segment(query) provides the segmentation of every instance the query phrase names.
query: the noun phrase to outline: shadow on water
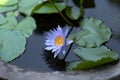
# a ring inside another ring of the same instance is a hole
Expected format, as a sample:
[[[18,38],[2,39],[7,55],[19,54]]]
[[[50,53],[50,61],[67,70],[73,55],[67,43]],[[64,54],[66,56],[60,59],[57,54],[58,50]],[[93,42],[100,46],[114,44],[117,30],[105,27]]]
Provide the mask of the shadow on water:
[[[0,77],[0,80],[7,80],[9,79],[5,79]]]
[[[33,16],[36,21],[37,27],[37,29],[35,31],[36,34],[40,34],[38,33],[43,34],[43,32],[48,31],[53,28],[57,27],[58,25],[63,26],[65,26],[66,23],[65,22],[61,17],[59,14],[53,14],[49,15],[48,13],[48,15],[44,14],[46,15],[42,14],[41,15],[39,14],[34,14]]]
[[[66,69],[66,64],[65,60],[61,59],[59,59],[59,57],[54,58],[54,54],[50,51],[44,51],[43,57],[46,63],[48,64],[49,68],[50,68],[55,71],[57,70],[58,71],[65,71]]]
[[[94,0],[84,0],[83,5],[84,8],[95,8],[95,4]],[[80,7],[79,0],[73,0],[73,2],[74,2],[76,6]]]
[[[110,2],[116,4],[120,6],[120,0],[110,0]]]

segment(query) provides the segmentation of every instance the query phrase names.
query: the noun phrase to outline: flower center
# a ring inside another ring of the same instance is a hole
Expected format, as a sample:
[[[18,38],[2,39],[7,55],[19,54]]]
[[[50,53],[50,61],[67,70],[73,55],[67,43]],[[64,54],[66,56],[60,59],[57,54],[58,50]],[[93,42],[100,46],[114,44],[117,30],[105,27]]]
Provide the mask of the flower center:
[[[58,36],[55,38],[55,42],[56,46],[62,46],[64,43],[64,38],[62,36]]]

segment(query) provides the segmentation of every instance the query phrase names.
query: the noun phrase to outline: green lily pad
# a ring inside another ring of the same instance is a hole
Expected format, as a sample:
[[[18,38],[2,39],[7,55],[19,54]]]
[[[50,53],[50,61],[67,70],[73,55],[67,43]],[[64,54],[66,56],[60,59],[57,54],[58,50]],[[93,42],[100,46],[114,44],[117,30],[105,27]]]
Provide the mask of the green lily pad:
[[[0,0],[0,6],[10,6],[14,5],[18,3],[18,0]]]
[[[6,16],[6,18],[5,18],[7,22],[5,22],[7,23],[1,26],[0,27],[1,28],[7,29],[12,30],[10,29],[15,29],[16,26],[17,28],[17,21],[15,17],[16,16]]]
[[[25,37],[29,37],[32,33],[33,31],[36,27],[35,20],[31,17],[27,17],[23,19],[18,25],[19,26],[15,28],[19,30],[20,30],[23,34]]]
[[[26,37],[29,37],[32,33],[33,31],[36,27],[35,20],[31,17],[26,17],[18,23],[15,16],[18,15],[17,13],[13,14],[10,12],[11,13],[7,13],[5,18],[3,17],[5,16],[0,16],[1,18],[5,19],[5,21],[7,22],[2,25],[0,25],[0,58],[5,61],[8,62],[16,58],[22,54],[24,52],[26,43]]]
[[[100,20],[93,18],[86,18],[82,20],[81,25],[83,29],[83,31],[79,32],[76,38],[75,43],[81,46],[86,47],[98,47],[99,46],[110,39],[111,33],[111,31],[109,27],[105,27],[107,26]]]
[[[20,31],[16,30],[10,30],[4,29],[0,29],[0,58],[5,61],[8,62],[14,59],[24,52],[26,42],[26,38],[23,36],[22,35]]]
[[[28,0],[20,0],[19,5],[19,11],[29,16],[30,15],[31,15],[34,8],[38,5],[42,4],[42,3],[46,1],[44,0],[30,0],[32,1]]]
[[[17,5],[12,5],[14,6],[0,6],[0,13],[11,11],[16,9],[17,7]]]
[[[12,30],[17,30],[21,31],[21,32],[25,37],[29,37],[32,33],[35,28],[36,28],[36,24],[34,19],[31,17],[27,17],[22,20],[18,23],[14,14],[12,15],[10,12],[8,15],[7,13],[6,19],[7,23],[1,26],[0,27],[0,28]]]
[[[1,14],[0,15],[0,25],[1,25],[5,23],[6,23],[6,21],[5,17]]]
[[[14,11],[14,13],[12,10],[11,12],[7,12],[6,16],[12,16],[16,17],[19,16],[19,12],[18,11]]]
[[[66,4],[64,3],[54,3],[57,8],[59,9],[59,11],[53,6],[53,5],[48,2],[45,3],[41,5],[39,6],[41,7],[36,7],[38,8],[34,10],[34,13],[45,14],[58,13],[60,13],[58,12],[64,10],[66,8]]]
[[[104,58],[110,58],[116,60],[120,57],[119,56],[116,52],[112,51],[109,51],[111,50],[106,48],[108,47],[102,46],[95,48],[85,48],[79,47],[81,48],[74,49],[74,53],[81,58],[86,61],[96,61],[100,60]]]
[[[67,70],[68,71],[70,71],[73,70],[71,71],[75,70],[73,71],[84,70],[89,69],[101,66],[107,63],[109,63],[115,61],[114,59],[110,58],[103,58],[103,59],[96,61],[79,61],[71,62],[67,63],[66,71]]]

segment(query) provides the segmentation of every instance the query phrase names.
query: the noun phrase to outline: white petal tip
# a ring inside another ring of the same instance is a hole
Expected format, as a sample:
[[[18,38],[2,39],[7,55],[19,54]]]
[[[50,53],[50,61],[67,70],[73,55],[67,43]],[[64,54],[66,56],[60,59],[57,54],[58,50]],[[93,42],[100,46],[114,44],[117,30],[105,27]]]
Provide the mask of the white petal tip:
[[[67,43],[66,44],[68,45],[74,42],[72,41],[74,40],[67,40]]]

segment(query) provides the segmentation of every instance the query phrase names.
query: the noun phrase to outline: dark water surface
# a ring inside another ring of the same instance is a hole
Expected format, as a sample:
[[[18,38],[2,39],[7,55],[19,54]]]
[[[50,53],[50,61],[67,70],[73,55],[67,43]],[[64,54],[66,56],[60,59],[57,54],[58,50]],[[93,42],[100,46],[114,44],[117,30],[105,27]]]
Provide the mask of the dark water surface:
[[[54,27],[52,26],[57,26],[59,24],[64,26],[65,25],[64,21],[59,17],[61,16],[55,15],[34,15],[34,18],[38,21],[36,21],[38,26],[36,27],[38,27],[34,32],[32,36],[28,39],[28,43],[27,43],[25,52],[18,58],[10,62],[11,64],[16,65],[23,68],[31,69],[45,72],[46,71],[61,70],[65,70],[65,62],[61,60],[58,59],[56,60],[53,59],[53,55],[49,52],[44,51],[45,46],[44,44],[45,40],[44,33],[45,32],[52,28]],[[92,7],[91,8],[87,7],[86,8],[84,17],[94,17],[103,20],[107,26],[108,26],[112,29],[113,33],[113,34],[112,38],[108,41],[106,45],[111,49],[112,49],[118,53],[120,54],[120,1],[118,0],[95,0],[94,3],[95,4],[87,4]],[[66,59],[66,61],[72,59],[74,59],[72,52],[71,52],[69,56]],[[92,1],[94,0],[90,0],[88,1]]]

